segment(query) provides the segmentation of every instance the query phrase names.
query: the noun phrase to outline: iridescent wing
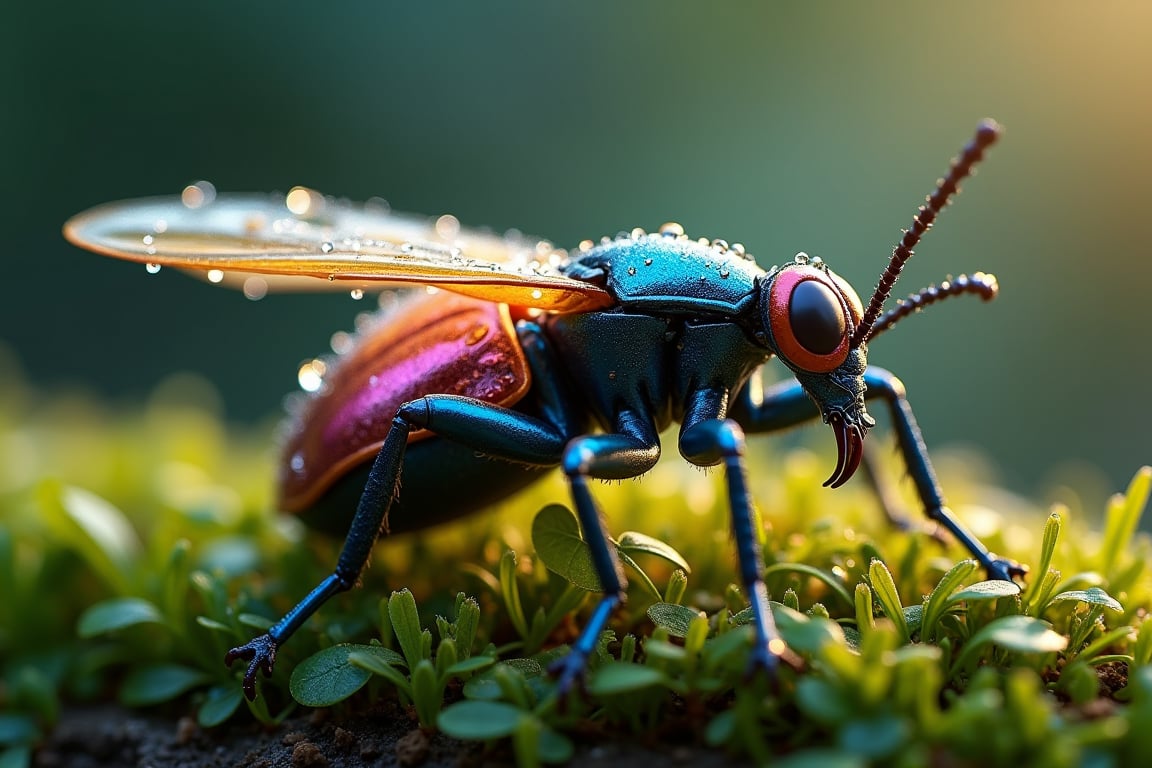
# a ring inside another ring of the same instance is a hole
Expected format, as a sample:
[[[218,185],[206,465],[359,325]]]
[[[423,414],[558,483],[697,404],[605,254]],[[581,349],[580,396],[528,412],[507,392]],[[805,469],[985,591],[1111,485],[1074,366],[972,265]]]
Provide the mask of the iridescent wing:
[[[239,287],[256,274],[266,289],[306,290],[379,288],[381,283],[418,283],[492,301],[563,312],[580,312],[610,306],[614,300],[602,288],[561,275],[559,268],[567,254],[548,243],[513,233],[502,235],[463,228],[450,216],[431,219],[392,213],[385,203],[353,204],[298,187],[286,195],[209,195],[210,188],[191,186],[182,197],[159,197],[108,203],[79,214],[67,222],[63,230],[68,241],[94,252],[156,266],[171,266],[208,274],[210,280]]]

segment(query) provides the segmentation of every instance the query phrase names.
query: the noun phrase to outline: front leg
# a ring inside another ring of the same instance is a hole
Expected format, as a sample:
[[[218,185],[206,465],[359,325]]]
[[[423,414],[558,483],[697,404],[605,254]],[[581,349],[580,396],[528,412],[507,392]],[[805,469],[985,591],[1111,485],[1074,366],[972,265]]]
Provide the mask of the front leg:
[[[743,429],[732,419],[721,419],[703,404],[717,400],[706,392],[697,392],[680,434],[680,451],[688,460],[699,465],[714,464],[718,460],[724,464],[730,504],[732,531],[736,543],[741,582],[750,600],[756,637],[756,643],[749,665],[750,671],[761,668],[773,676],[782,660],[797,667],[799,662],[780,636],[770,608],[768,593],[761,574],[763,561],[754,520],[752,498],[747,486],[747,474],[744,460],[745,444]]]
[[[984,568],[989,578],[1011,581],[1026,574],[1027,569],[1016,562],[993,555],[955,516],[946,504],[942,490],[933,470],[925,444],[909,403],[902,382],[886,370],[869,365],[864,374],[867,400],[883,399],[890,411],[898,445],[927,517],[951,533]],[[732,413],[750,434],[782,430],[820,417],[819,412],[803,387],[795,381],[785,381],[765,390],[760,398],[752,397],[750,388],[746,387]]]

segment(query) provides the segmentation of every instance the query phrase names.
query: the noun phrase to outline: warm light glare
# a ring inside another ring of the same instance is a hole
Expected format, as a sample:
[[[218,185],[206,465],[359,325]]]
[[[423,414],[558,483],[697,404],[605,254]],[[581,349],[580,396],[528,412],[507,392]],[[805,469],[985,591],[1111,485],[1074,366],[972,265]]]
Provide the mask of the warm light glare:
[[[326,365],[323,360],[317,359],[313,359],[300,366],[298,373],[298,382],[301,388],[307,392],[315,392],[319,390],[323,384],[323,378],[326,372]]]
[[[323,199],[321,195],[313,190],[300,186],[291,189],[287,195],[285,201],[286,205],[290,212],[297,216],[312,216],[318,214],[323,204]]]
[[[216,196],[216,190],[214,185],[210,182],[201,180],[193,183],[185,187],[181,194],[181,200],[184,206],[190,209],[195,209],[200,208],[213,202]]]

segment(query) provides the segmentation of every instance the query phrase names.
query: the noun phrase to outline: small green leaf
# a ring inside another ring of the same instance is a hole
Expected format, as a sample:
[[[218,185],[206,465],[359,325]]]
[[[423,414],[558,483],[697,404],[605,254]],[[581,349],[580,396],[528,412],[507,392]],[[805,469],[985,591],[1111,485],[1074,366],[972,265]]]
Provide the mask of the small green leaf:
[[[869,569],[869,581],[884,613],[894,624],[900,636],[902,644],[910,643],[910,632],[905,622],[902,604],[894,581],[890,572],[884,563],[879,560],[872,560]]]
[[[446,670],[446,674],[450,676],[457,676],[482,670],[487,668],[494,664],[499,660],[494,657],[488,656],[475,656],[470,658],[459,661],[451,666]]]
[[[617,545],[619,549],[630,554],[641,553],[650,554],[661,558],[678,567],[687,574],[691,574],[691,568],[683,556],[670,545],[660,540],[638,532],[628,531],[620,535]]]
[[[683,638],[687,636],[691,621],[701,615],[700,611],[681,605],[661,602],[654,604],[648,608],[647,615],[657,626],[666,628],[672,636]]]
[[[643,665],[615,662],[606,664],[597,670],[588,685],[589,693],[600,696],[611,696],[643,689],[664,683],[668,679],[663,672],[653,667]]]
[[[411,696],[412,690],[408,677],[393,665],[395,664],[403,664],[403,659],[397,655],[395,659],[389,661],[387,657],[376,654],[367,654],[355,651],[348,656],[349,663],[374,674],[383,677],[407,695]]]
[[[441,712],[437,719],[437,726],[443,732],[452,737],[464,740],[485,740],[506,737],[514,732],[522,718],[531,716],[529,713],[505,703],[489,701],[466,700],[454,704]]]
[[[414,669],[417,663],[423,659],[421,629],[416,604],[411,592],[406,589],[392,593],[388,603],[388,612],[391,623],[409,669]]]
[[[227,686],[215,686],[209,690],[205,699],[198,710],[197,719],[199,725],[206,728],[216,726],[228,720],[241,704],[243,696],[242,688],[237,682]]]
[[[967,601],[971,602],[996,599],[1009,596],[1018,595],[1021,591],[1019,586],[1013,582],[1001,580],[987,580],[972,584],[965,588],[952,594],[947,601],[949,605],[955,604],[961,601]]]
[[[417,715],[421,725],[427,728],[434,727],[439,712],[443,703],[443,689],[438,683],[438,678],[435,667],[432,661],[428,659],[421,659],[412,672],[412,696]]]
[[[371,676],[370,672],[362,666],[350,663],[351,653],[377,656],[386,664],[403,663],[403,659],[395,652],[380,646],[357,644],[340,644],[322,650],[304,660],[293,669],[290,681],[290,693],[301,705],[317,707],[329,706],[346,698],[361,688]]]
[[[585,591],[601,592],[602,587],[593,564],[590,548],[581,535],[579,523],[574,514],[562,505],[550,505],[543,508],[533,520],[531,536],[536,552],[547,568]]]
[[[127,706],[146,706],[170,700],[191,689],[209,681],[208,676],[201,671],[177,664],[159,664],[141,667],[132,671],[122,685],[120,692],[120,702]]]
[[[810,565],[803,563],[777,563],[766,568],[763,574],[765,580],[778,573],[798,573],[818,579],[826,585],[843,600],[844,604],[850,606],[855,606],[854,597],[848,591],[842,580],[832,574]]]
[[[1077,590],[1062,592],[1052,597],[1050,602],[1071,601],[1077,601],[1093,605],[1103,606],[1117,612],[1123,612],[1123,607],[1116,599],[1112,597],[1104,590],[1098,587],[1092,587],[1085,590]]]
[[[1068,638],[1052,630],[1047,622],[1024,615],[1010,615],[993,620],[978,631],[965,644],[952,668],[959,669],[984,646],[994,644],[1011,651],[1023,653],[1048,653],[1062,651],[1068,645]]]
[[[128,597],[108,600],[93,605],[82,614],[78,623],[78,635],[83,638],[90,638],[135,625],[148,623],[163,624],[163,617],[159,609],[152,602],[139,598]]]

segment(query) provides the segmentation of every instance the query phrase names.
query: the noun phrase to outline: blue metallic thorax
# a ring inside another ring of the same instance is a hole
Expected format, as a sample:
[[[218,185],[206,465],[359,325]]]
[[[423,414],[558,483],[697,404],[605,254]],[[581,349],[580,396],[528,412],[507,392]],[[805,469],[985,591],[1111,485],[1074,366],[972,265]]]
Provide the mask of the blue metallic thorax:
[[[661,234],[641,234],[634,237],[622,237],[576,254],[562,271],[570,277],[604,284],[625,311],[656,313],[665,316],[703,316],[737,317],[753,310],[757,297],[757,281],[766,272],[740,250],[721,242],[705,243],[679,235]]]

